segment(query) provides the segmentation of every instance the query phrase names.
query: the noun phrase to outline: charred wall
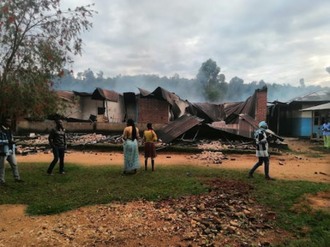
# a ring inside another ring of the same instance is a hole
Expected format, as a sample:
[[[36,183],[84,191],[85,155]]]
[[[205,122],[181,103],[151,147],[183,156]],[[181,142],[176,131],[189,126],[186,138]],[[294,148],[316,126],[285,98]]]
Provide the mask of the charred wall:
[[[139,98],[138,101],[138,123],[149,123],[167,124],[169,121],[169,105],[167,101],[155,99],[156,98]]]

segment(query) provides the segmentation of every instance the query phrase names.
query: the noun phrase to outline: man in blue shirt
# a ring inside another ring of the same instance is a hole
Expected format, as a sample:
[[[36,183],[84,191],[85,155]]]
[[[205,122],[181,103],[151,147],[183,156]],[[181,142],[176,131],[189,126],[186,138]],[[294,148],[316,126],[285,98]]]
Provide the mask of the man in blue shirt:
[[[330,118],[328,118],[322,126],[323,135],[324,143],[324,147],[326,148],[330,148]]]
[[[17,161],[16,159],[15,148],[15,143],[12,132],[10,128],[12,123],[12,121],[10,117],[5,117],[5,118],[2,125],[1,126],[1,138],[3,146],[2,146],[0,154],[0,185],[5,185],[5,161],[7,160],[10,165],[12,169],[14,178],[16,182],[24,182],[24,181],[20,179],[20,178]]]

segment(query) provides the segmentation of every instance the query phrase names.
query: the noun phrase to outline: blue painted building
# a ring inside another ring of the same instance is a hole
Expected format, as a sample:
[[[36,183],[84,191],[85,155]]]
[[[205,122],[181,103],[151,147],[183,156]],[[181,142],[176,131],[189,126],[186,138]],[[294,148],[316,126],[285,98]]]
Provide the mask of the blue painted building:
[[[275,101],[271,103],[268,107],[267,119],[269,126],[269,128],[276,132],[279,136],[296,137],[311,137],[316,139],[321,137],[321,127],[326,117],[330,117],[330,111],[305,111],[304,109],[320,105],[327,103],[330,103],[330,88],[323,88],[323,89],[295,98],[287,102],[283,102]]]

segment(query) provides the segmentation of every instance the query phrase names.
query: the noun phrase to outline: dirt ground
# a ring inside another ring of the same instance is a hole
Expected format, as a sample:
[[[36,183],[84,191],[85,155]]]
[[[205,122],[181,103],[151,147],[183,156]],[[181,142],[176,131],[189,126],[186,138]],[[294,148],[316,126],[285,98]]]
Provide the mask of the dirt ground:
[[[79,209],[58,215],[50,216],[25,216],[26,205],[0,205],[0,246],[225,246],[250,246],[257,244],[264,246],[281,241],[283,237],[289,235],[280,229],[274,229],[264,222],[271,219],[264,216],[262,206],[254,204],[252,200],[245,198],[243,207],[241,199],[237,199],[236,211],[231,206],[233,198],[228,201],[228,209],[231,213],[218,211],[214,212],[215,202],[208,208],[206,201],[212,201],[212,197],[196,196],[173,202],[165,202],[161,204],[143,201],[121,204],[98,205]],[[301,152],[304,154],[288,153],[271,156],[270,175],[276,179],[295,180],[303,180],[326,183],[330,183],[330,152],[324,153],[313,151],[309,148],[313,144],[308,141],[299,141],[295,139],[285,140],[291,149]],[[250,169],[256,161],[255,154],[231,154],[220,164],[213,164],[208,160],[201,160],[190,154],[170,154],[159,151],[156,160],[156,173],[157,167],[181,164],[214,167],[221,169]],[[123,160],[123,153],[81,152],[69,151],[66,156],[66,163],[73,163],[87,166],[120,164]],[[307,195],[306,201],[312,208],[330,210],[330,193],[321,193],[317,195]],[[39,153],[25,156],[18,156],[18,162],[48,162],[52,160],[52,154]],[[229,182],[214,182],[216,189],[225,186],[239,188],[245,188],[233,181]],[[224,199],[228,195],[218,192],[214,196]],[[220,213],[223,217],[223,223],[213,217]],[[250,219],[248,229],[243,228],[244,220]],[[191,202],[204,206],[197,207],[193,206],[191,210],[187,209],[191,206]],[[213,223],[205,223],[205,218],[212,219]],[[184,204],[182,209],[179,214],[176,209]],[[197,214],[188,219],[187,215],[193,214]],[[143,156],[141,155],[141,164],[143,164]],[[262,167],[257,171],[263,173]],[[233,197],[239,192],[235,191]],[[257,228],[261,223],[263,227]],[[322,145],[318,144],[320,150]],[[244,211],[244,216],[240,215]],[[219,223],[214,223],[216,219]]]

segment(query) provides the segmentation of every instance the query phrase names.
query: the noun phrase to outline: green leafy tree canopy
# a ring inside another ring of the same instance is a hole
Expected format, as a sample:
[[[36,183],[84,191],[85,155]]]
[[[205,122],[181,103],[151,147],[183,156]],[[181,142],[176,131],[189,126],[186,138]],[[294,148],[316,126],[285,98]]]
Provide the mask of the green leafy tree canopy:
[[[225,83],[225,77],[223,74],[219,74],[221,70],[220,67],[218,67],[216,62],[211,59],[208,59],[207,61],[202,64],[201,68],[200,68],[196,77],[197,81],[202,85],[204,91],[204,95],[205,99],[211,102],[217,102],[222,101],[225,93],[222,89],[226,86]]]
[[[59,99],[54,90],[52,90],[53,85],[52,78],[59,76],[64,76],[64,68],[73,63],[73,55],[82,54],[82,43],[81,34],[86,31],[89,31],[92,27],[90,20],[96,12],[92,8],[93,4],[63,11],[60,7],[60,0],[2,0],[0,8],[0,113],[20,117],[28,115],[33,118],[42,118],[58,111]]]

